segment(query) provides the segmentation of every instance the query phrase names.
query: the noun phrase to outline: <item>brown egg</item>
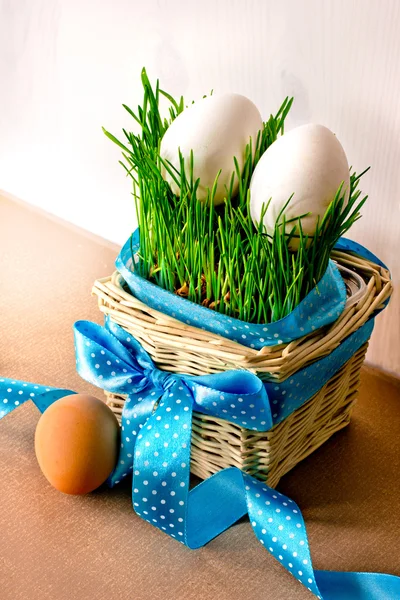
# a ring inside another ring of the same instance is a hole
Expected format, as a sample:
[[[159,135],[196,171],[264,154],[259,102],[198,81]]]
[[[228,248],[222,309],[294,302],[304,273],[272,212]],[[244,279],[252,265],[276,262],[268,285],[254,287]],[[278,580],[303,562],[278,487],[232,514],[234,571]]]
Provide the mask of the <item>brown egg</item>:
[[[117,462],[119,446],[119,425],[112,411],[100,400],[89,395],[77,394],[64,397],[55,402],[42,414],[37,425],[35,436],[35,451],[40,468],[50,484],[60,491],[69,494],[84,494],[94,490],[106,480],[113,470]]]

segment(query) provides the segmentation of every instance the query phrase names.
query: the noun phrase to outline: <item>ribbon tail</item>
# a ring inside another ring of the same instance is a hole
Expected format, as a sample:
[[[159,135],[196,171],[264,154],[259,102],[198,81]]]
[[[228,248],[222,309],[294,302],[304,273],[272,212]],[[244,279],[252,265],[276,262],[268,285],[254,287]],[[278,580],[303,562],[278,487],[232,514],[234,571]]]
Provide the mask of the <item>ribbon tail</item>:
[[[186,545],[193,549],[199,548],[221,533],[247,513],[256,536],[263,546],[301,583],[318,598],[322,600],[394,600],[400,597],[400,577],[379,573],[338,572],[314,570],[312,564],[305,525],[299,508],[292,500],[261,482],[233,467],[219,472],[200,484],[189,493],[186,527]]]
[[[189,493],[186,529],[187,546],[192,549],[198,549],[229,528],[248,512],[244,492],[242,471],[232,467],[217,473],[198,485]]]
[[[143,390],[139,393],[134,393],[130,394],[125,402],[122,415],[119,458],[114,470],[109,477],[107,481],[108,487],[113,487],[133,471],[135,446],[138,436],[143,437],[140,432],[152,413],[159,396],[150,385],[148,388]]]
[[[394,600],[400,597],[400,578],[395,576],[376,573],[359,573],[322,571],[314,570],[312,564],[305,525],[301,512],[295,502],[259,481],[243,473],[247,500],[247,505],[249,516],[253,530],[260,542],[297,580],[305,586],[318,598],[322,600]]]
[[[324,600],[392,600],[400,599],[400,577],[381,573],[340,572],[328,571],[321,571],[315,570],[315,578],[321,593]]]
[[[28,401],[32,401],[42,414],[51,405],[57,400],[68,395],[77,393],[67,389],[55,388],[18,380],[7,378],[0,378],[0,419],[5,417],[8,414]]]
[[[65,389],[54,389],[49,392],[43,393],[35,399],[33,401],[37,408],[42,413],[52,404],[63,397],[76,394],[77,392]]]

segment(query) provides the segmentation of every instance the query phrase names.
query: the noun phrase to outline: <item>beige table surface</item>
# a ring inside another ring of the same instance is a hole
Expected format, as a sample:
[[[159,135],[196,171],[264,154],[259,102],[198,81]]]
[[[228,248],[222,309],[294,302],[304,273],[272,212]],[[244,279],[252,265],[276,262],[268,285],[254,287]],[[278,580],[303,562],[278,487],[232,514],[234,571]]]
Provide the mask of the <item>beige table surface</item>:
[[[103,489],[85,497],[70,497],[57,492],[49,486],[40,473],[33,451],[33,439],[38,412],[31,403],[15,411],[0,422],[0,600],[207,600],[306,600],[314,597],[291,577],[258,543],[246,518],[200,550],[191,551],[147,524],[133,513],[128,481],[113,490]],[[370,369],[364,369],[360,396],[351,424],[281,480],[279,489],[297,501],[302,509],[307,524],[314,566],[321,569],[381,571],[400,575],[400,384]],[[84,391],[91,389],[74,371],[72,324],[78,318],[102,321],[90,292],[93,279],[112,273],[116,250],[104,242],[8,199],[0,198],[0,373],[6,376]]]

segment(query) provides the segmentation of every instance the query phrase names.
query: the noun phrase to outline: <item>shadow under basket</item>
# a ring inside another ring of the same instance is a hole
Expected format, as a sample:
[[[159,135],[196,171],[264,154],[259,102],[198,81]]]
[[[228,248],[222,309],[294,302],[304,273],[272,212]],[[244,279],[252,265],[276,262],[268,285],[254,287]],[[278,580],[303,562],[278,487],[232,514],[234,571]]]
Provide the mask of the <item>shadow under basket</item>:
[[[120,274],[116,272],[110,277],[96,281],[92,291],[97,296],[100,310],[137,339],[160,369],[183,374],[201,375],[235,369],[246,369],[258,375],[262,380],[280,382],[312,363],[330,354],[345,338],[358,329],[384,305],[393,290],[389,272],[383,267],[349,252],[335,251],[331,257],[336,261],[346,285],[348,298],[344,311],[334,323],[287,344],[254,350],[218,335],[187,325],[144,304],[132,296]],[[338,431],[350,422],[351,410],[357,396],[361,370],[368,344],[364,343],[355,353],[315,395],[281,422],[266,432],[255,432],[217,418],[194,412],[191,453],[191,472],[203,479],[226,467],[235,466],[275,487],[281,477]],[[120,421],[125,397],[107,393],[107,403]]]

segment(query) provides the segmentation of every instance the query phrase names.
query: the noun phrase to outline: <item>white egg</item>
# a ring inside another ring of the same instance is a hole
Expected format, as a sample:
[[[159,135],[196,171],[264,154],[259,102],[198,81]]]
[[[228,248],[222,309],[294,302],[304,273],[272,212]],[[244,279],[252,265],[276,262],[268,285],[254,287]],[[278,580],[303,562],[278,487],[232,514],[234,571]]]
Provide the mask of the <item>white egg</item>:
[[[160,151],[162,158],[171,163],[179,172],[179,149],[184,159],[186,177],[190,180],[190,157],[193,150],[194,164],[194,180],[200,179],[197,196],[199,200],[206,200],[208,189],[212,189],[217,174],[221,169],[214,201],[215,205],[222,203],[226,194],[225,186],[229,188],[232,174],[235,170],[234,160],[235,156],[242,171],[244,164],[246,146],[252,137],[253,151],[257,136],[263,125],[261,116],[256,106],[247,98],[239,94],[228,93],[205,98],[185,109],[172,123],[162,139]],[[163,177],[167,180],[175,194],[179,196],[180,190],[168,172],[163,168]],[[234,195],[238,188],[238,180],[235,176]]]
[[[304,233],[311,236],[315,233],[318,217],[322,218],[342,182],[344,182],[345,202],[348,201],[350,185],[349,167],[345,152],[333,132],[320,124],[308,124],[296,128],[277,139],[261,157],[253,174],[250,186],[250,210],[252,219],[255,224],[260,222],[262,206],[272,199],[263,219],[264,230],[272,235],[278,217],[284,206],[293,193],[293,197],[284,212],[286,220],[308,213],[301,221]],[[286,225],[286,232],[290,233],[295,223]],[[291,245],[294,250],[298,244],[295,239]]]

